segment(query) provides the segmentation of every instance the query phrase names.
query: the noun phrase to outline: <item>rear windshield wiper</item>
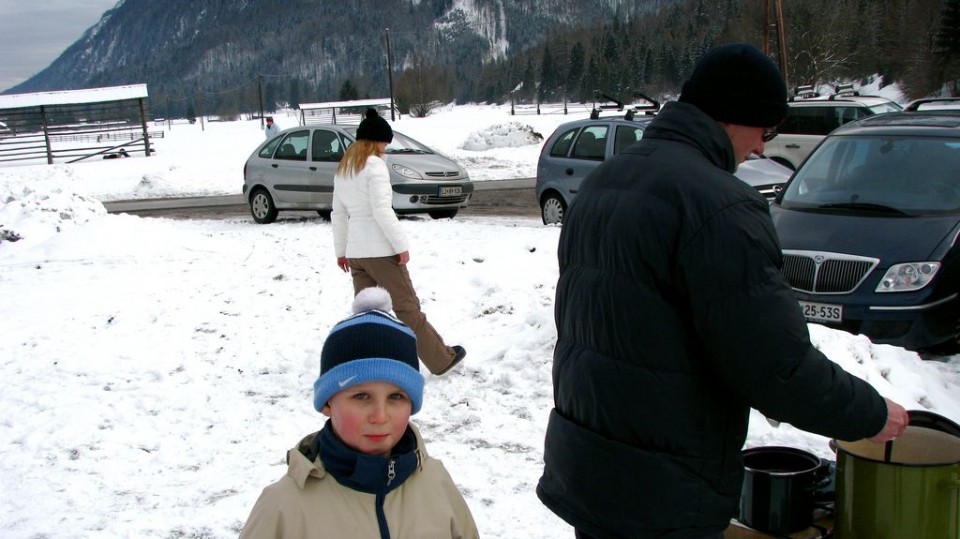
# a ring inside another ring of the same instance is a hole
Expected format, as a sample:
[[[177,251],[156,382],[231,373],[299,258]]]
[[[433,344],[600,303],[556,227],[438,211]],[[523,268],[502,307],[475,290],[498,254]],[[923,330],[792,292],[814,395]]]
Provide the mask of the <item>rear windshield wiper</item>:
[[[862,211],[893,214],[905,216],[909,216],[910,214],[899,209],[885,205],[872,203],[851,202],[847,203],[839,203],[823,204],[816,207],[820,209],[840,209]]]
[[[403,148],[399,149],[390,149],[387,153],[418,153],[425,154],[430,152],[422,150],[410,148]]]

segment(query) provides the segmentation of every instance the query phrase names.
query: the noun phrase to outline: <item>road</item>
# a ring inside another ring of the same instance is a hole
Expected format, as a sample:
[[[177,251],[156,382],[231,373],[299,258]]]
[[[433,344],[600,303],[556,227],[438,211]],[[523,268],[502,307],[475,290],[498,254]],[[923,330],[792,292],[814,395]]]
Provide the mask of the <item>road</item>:
[[[153,199],[103,202],[109,213],[126,213],[141,216],[163,217],[178,219],[213,219],[249,217],[249,209],[242,195],[226,195],[220,196]],[[492,215],[540,217],[539,209],[535,199],[534,187],[535,179],[531,178],[510,180],[498,180],[475,182],[475,191],[467,208],[461,209],[458,215]],[[316,216],[316,212],[298,211],[283,211],[280,216]]]

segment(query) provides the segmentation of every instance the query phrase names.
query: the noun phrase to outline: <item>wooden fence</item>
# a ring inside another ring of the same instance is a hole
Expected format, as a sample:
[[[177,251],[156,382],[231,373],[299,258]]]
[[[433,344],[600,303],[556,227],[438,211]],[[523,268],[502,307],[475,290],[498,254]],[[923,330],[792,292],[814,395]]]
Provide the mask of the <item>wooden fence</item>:
[[[145,98],[138,98],[86,103],[26,106],[17,108],[0,108],[0,120],[7,128],[0,133],[0,162],[14,162],[45,161],[49,164],[64,162],[70,163],[114,153],[122,149],[128,153],[141,150],[147,157],[151,154],[150,139],[163,136],[163,131],[147,131]]]

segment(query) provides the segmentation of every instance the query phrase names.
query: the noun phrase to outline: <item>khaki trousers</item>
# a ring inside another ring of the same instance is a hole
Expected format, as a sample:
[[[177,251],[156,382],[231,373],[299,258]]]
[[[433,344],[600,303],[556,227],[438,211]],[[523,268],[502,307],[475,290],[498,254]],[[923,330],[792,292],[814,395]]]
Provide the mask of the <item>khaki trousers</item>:
[[[405,265],[399,265],[398,256],[348,259],[355,294],[368,287],[378,286],[387,290],[391,298],[395,315],[416,334],[418,357],[432,373],[442,372],[453,361],[454,351],[444,343],[442,338],[427,320],[426,315],[420,310],[420,303]]]

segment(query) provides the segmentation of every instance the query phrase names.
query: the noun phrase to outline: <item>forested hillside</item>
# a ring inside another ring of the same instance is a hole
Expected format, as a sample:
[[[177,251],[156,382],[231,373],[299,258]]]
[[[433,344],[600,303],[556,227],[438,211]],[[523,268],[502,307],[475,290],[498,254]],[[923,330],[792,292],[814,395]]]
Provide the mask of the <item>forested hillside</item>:
[[[395,97],[402,108],[429,101],[500,102],[508,100],[590,100],[595,90],[622,95],[638,89],[649,95],[675,94],[700,54],[714,44],[738,40],[763,45],[766,0],[340,0],[123,0],[45,70],[7,93],[148,83],[154,115],[182,115],[189,109],[224,114],[256,110],[262,100],[268,111],[282,104],[389,95],[391,74]],[[789,0],[783,2],[787,81],[792,85],[881,74],[888,83],[898,79],[914,95],[925,95],[945,87],[955,92],[960,54],[960,0]],[[773,58],[780,57],[776,28],[767,27]]]

